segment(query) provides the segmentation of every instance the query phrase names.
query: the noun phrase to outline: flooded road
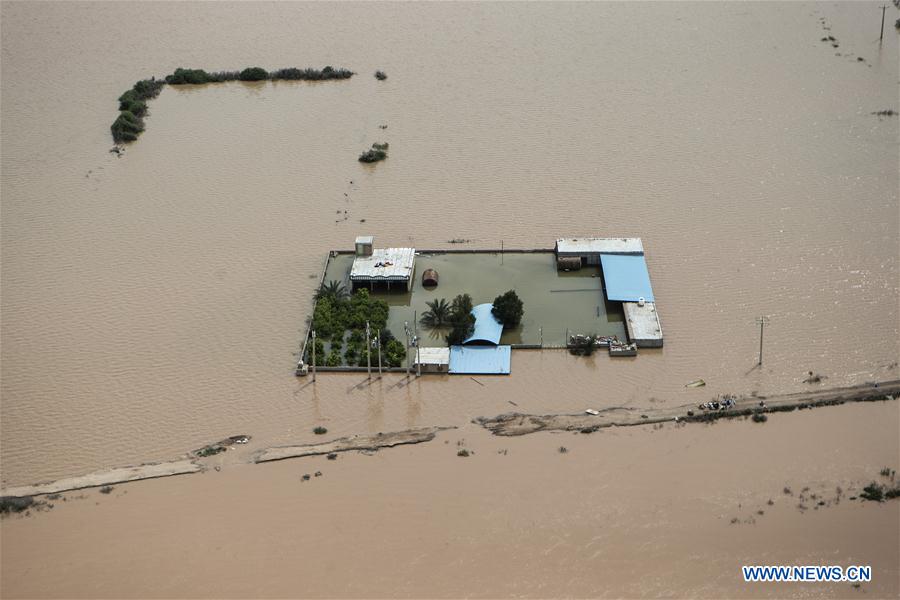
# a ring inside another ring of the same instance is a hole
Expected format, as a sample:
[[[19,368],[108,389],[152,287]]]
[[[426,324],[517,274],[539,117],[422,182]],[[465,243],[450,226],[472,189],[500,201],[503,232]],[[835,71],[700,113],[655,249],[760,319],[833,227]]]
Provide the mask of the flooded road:
[[[703,424],[615,428],[589,435],[540,433],[512,439],[493,437],[474,425],[443,433],[427,444],[382,450],[374,455],[342,454],[334,462],[320,456],[117,486],[108,496],[93,490],[68,493],[48,512],[3,520],[3,597],[131,598],[162,597],[542,597],[781,597],[892,598],[898,597],[900,512],[896,501],[881,504],[851,500],[887,464],[896,464],[898,403],[879,402],[774,414],[764,425],[742,420]],[[855,590],[850,584],[745,584],[739,571],[742,564],[871,564],[874,579]],[[468,449],[469,457],[457,457],[458,449]]]

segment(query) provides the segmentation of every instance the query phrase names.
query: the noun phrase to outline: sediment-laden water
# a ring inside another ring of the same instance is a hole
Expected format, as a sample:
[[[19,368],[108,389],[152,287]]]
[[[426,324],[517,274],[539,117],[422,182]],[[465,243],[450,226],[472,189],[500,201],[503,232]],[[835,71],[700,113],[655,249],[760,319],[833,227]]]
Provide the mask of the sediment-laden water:
[[[729,393],[802,391],[808,370],[826,376],[823,387],[897,378],[900,211],[898,197],[898,119],[870,114],[897,106],[898,44],[890,26],[878,44],[878,3],[442,3],[2,3],[2,157],[0,410],[3,487],[176,456],[232,433],[249,433],[260,447],[313,441],[312,427],[323,423],[334,436],[456,424],[515,408],[537,414],[616,406],[675,405]],[[631,360],[577,359],[560,352],[515,353],[512,376],[501,378],[426,378],[408,384],[395,375],[369,386],[362,375],[320,376],[317,385],[292,377],[296,353],[326,251],[350,246],[359,234],[375,234],[377,244],[439,248],[456,238],[472,240],[466,247],[550,247],[559,235],[641,236],[667,345]],[[151,103],[146,132],[120,158],[109,152],[118,96],[140,78],[170,74],[175,68],[320,67],[329,64],[358,72],[351,80],[168,87]],[[390,142],[389,159],[370,167],[356,160],[374,142]],[[762,368],[757,368],[759,315],[769,315]],[[589,495],[599,503],[606,482]],[[683,387],[701,377],[705,388]],[[900,15],[889,6],[888,26]]]

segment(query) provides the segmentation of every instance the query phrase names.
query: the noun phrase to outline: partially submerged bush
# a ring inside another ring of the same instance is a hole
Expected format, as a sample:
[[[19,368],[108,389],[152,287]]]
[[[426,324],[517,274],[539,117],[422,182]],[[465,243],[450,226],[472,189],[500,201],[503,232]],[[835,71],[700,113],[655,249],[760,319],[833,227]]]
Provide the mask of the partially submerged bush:
[[[313,429],[313,432],[317,435],[322,435],[326,434],[328,430],[324,427],[320,426],[318,426]]]
[[[863,492],[859,495],[866,500],[880,502],[884,500],[884,490],[882,486],[872,481],[869,485],[865,486]]]
[[[387,76],[383,71],[379,70],[378,69],[375,73],[375,78],[379,80],[380,81],[387,80]]]
[[[260,67],[248,67],[241,71],[239,77],[240,81],[261,81],[269,79],[269,73]]]
[[[292,68],[285,68],[274,71],[271,75],[271,79],[298,80],[308,80],[313,81],[335,79],[346,79],[352,76],[354,72],[341,68],[336,69],[330,66],[327,66],[320,70],[308,68],[304,69]]]
[[[360,155],[358,160],[361,162],[368,163],[378,162],[387,158],[387,150],[390,144],[386,143],[381,144],[377,143],[373,143],[372,148],[364,152]]]
[[[106,485],[108,486],[104,486],[99,489],[100,493],[105,494],[109,494],[114,490],[113,486]]]
[[[31,508],[35,503],[33,496],[14,497],[16,496],[5,496],[0,498],[0,513],[6,514],[11,513],[19,513]]]
[[[754,413],[751,418],[753,422],[760,423],[766,422],[768,419],[767,415],[766,415],[762,413]]]
[[[457,456],[462,457],[469,457],[470,455],[469,451],[466,449],[461,449],[457,452]]]
[[[116,143],[132,141],[136,140],[138,136],[144,129],[144,122],[140,117],[128,111],[122,111],[111,127],[113,138]]]

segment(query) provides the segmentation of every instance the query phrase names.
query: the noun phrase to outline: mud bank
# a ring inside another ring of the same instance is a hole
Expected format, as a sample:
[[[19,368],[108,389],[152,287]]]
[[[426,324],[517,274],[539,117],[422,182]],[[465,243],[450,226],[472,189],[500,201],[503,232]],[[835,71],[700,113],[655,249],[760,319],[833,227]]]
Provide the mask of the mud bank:
[[[505,413],[492,418],[478,417],[472,421],[500,436],[517,436],[540,431],[582,431],[587,433],[602,428],[614,426],[631,426],[676,420],[688,422],[708,421],[723,418],[732,418],[758,413],[788,411],[854,402],[893,400],[900,394],[900,380],[886,382],[769,397],[760,396],[742,397],[736,400],[734,406],[726,410],[699,410],[695,404],[663,409],[616,408],[606,410],[597,415],[585,414],[535,415],[515,413]]]
[[[104,470],[80,476],[66,478],[51,482],[26,486],[14,487],[2,490],[0,495],[20,497],[55,493],[85,488],[117,484],[133,481],[201,472],[206,469],[200,464],[188,458],[176,461],[117,468]]]
[[[260,451],[254,458],[254,462],[258,463],[274,461],[292,458],[350,451],[373,451],[398,445],[415,444],[431,441],[439,431],[456,428],[454,427],[428,427],[389,433],[379,433],[374,435],[356,436],[341,438],[326,443],[291,446],[275,447]]]

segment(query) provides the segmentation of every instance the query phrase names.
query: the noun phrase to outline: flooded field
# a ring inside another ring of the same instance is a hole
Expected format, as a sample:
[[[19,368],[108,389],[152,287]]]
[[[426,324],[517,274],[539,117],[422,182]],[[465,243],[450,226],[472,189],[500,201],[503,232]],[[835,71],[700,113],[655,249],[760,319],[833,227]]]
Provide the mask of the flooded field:
[[[898,118],[871,114],[897,108],[898,43],[890,26],[878,44],[879,3],[195,3],[3,2],[0,6],[0,170],[0,277],[0,484],[6,487],[176,456],[232,434],[249,434],[260,447],[313,441],[312,427],[323,424],[334,437],[433,425],[462,427],[473,417],[518,410],[535,414],[706,401],[720,393],[779,393],[897,378],[900,349]],[[169,595],[257,595],[230,565],[253,555],[266,582],[301,585],[299,571],[278,561],[289,555],[313,562],[301,581],[310,595],[362,595],[388,589],[394,578],[377,574],[390,552],[366,564],[375,542],[402,528],[420,542],[403,554],[451,596],[477,592],[452,587],[460,569],[502,578],[527,572],[511,557],[490,574],[477,566],[522,544],[553,556],[556,535],[566,550],[552,590],[531,579],[484,594],[602,595],[589,561],[604,558],[621,569],[604,577],[614,594],[661,593],[668,578],[632,578],[639,563],[681,565],[686,589],[711,596],[725,588],[687,569],[686,557],[736,549],[739,541],[811,558],[837,540],[855,557],[870,533],[885,547],[870,560],[896,560],[897,550],[876,533],[897,530],[889,507],[806,513],[820,538],[800,542],[796,515],[751,527],[707,529],[693,491],[734,504],[738,496],[774,493],[809,468],[829,483],[881,464],[884,454],[864,455],[864,438],[836,453],[830,443],[846,441],[847,429],[826,437],[791,414],[798,428],[782,437],[819,450],[802,468],[777,461],[754,465],[763,442],[739,455],[754,477],[731,473],[725,437],[700,460],[676,434],[663,446],[612,446],[601,454],[609,477],[528,461],[528,450],[499,456],[521,485],[480,493],[497,469],[457,480],[460,458],[436,459],[438,445],[401,449],[396,465],[381,455],[347,459],[354,475],[338,487],[319,486],[312,504],[274,502],[299,466],[235,467],[210,476],[135,484],[123,498],[4,524],[3,595],[50,593],[71,578],[66,595],[96,596],[99,560],[77,573],[57,568],[51,578],[21,580],[36,549],[21,540],[55,540],[51,553],[75,552],[82,523],[118,523],[117,533],[151,538],[130,591],[106,587],[107,595],[148,595],[149,584],[172,585]],[[560,351],[517,353],[510,378],[437,377],[408,382],[394,375],[368,386],[360,374],[320,376],[315,387],[292,374],[325,254],[365,233],[391,246],[481,248],[549,246],[559,236],[635,236],[644,240],[666,346],[618,363],[603,354],[578,359]],[[146,132],[119,157],[109,152],[118,97],[137,80],[178,68],[321,67],[328,64],[358,73],[344,81],[235,83],[167,88],[151,103]],[[614,481],[657,466],[647,481],[670,481],[673,472],[691,471],[677,503],[634,505]],[[384,510],[373,529],[298,520],[347,499],[372,496]],[[330,525],[327,553],[293,539],[261,547],[266,531],[310,528],[317,540],[325,536]],[[257,485],[262,490],[232,538],[213,526]],[[580,526],[599,515],[626,528],[588,538]],[[356,158],[374,142],[390,142],[389,159],[365,166]],[[331,583],[349,543],[360,576]],[[759,315],[769,315],[763,368],[757,368]],[[117,542],[91,550],[135,566]],[[192,576],[159,579],[178,555]],[[480,526],[487,515],[509,526],[496,537]],[[178,552],[165,554],[161,523],[176,536]],[[402,474],[437,486],[396,488]],[[433,595],[410,575],[406,595]],[[440,524],[447,513],[466,526],[454,532]],[[804,384],[809,370],[826,377],[820,384]],[[190,541],[174,528],[195,523]],[[10,536],[23,553],[10,557]],[[703,480],[697,463],[716,472]],[[889,26],[900,13],[888,5]],[[702,377],[707,387],[684,387]]]

